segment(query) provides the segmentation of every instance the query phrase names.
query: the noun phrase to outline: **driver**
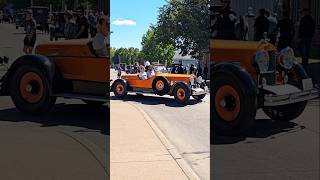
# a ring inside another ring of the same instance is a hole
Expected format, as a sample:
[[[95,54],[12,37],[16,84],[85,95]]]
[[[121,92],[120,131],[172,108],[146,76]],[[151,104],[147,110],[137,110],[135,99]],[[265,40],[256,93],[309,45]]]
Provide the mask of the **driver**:
[[[97,28],[98,33],[97,33],[93,39],[93,48],[98,56],[101,57],[106,57],[110,54],[109,53],[107,46],[109,45],[109,18],[105,17],[101,17],[98,23]]]
[[[151,65],[149,65],[147,71],[147,77],[148,79],[154,76],[155,76],[155,72],[153,66]]]

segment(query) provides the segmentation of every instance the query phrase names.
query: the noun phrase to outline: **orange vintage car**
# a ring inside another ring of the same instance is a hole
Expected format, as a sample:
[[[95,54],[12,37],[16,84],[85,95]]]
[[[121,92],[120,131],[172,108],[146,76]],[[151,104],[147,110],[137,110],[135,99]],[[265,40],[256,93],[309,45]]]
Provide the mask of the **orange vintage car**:
[[[37,46],[35,51],[36,55],[25,55],[17,59],[10,67],[6,74],[1,78],[0,89],[0,95],[10,95],[14,103],[19,110],[30,113],[43,113],[49,111],[55,103],[57,97],[72,98],[80,99],[89,104],[103,104],[107,102],[108,86],[110,80],[109,75],[109,57],[98,57],[92,47],[92,42],[86,38],[82,40],[68,40],[56,42],[48,42],[42,43]]]
[[[296,60],[293,49],[288,47],[278,52],[275,45],[269,43],[267,39],[259,42],[255,42],[231,40],[211,40],[210,44],[211,60],[213,64],[211,70],[211,125],[212,131],[222,134],[234,134],[242,132],[249,129],[253,123],[255,119],[257,109],[262,108],[267,115],[274,120],[281,121],[290,121],[302,114],[307,104],[307,101],[318,97],[318,91],[313,85],[312,79],[309,78],[304,69]]]
[[[194,99],[199,100],[203,99],[206,95],[207,87],[205,83],[201,78],[197,78],[193,75],[183,74],[174,74],[164,73],[162,68],[162,72],[156,72],[154,76],[146,80],[141,80],[137,74],[126,74],[121,76],[121,78],[114,81],[111,88],[117,98],[124,98],[128,92],[145,93],[149,93],[156,94],[161,96],[165,95],[169,95],[173,96],[178,103],[182,104],[186,104],[189,102],[191,95]]]

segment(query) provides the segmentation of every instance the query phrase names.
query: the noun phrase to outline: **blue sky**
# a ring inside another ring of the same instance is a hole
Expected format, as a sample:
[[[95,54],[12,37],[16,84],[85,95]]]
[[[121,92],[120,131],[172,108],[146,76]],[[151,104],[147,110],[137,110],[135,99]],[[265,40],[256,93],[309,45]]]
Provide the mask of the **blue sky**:
[[[151,24],[156,24],[159,11],[159,8],[166,4],[166,0],[110,0],[111,4],[110,6],[111,12],[110,16],[111,24],[111,30],[112,32],[110,42],[112,47],[120,48],[121,47],[132,47],[141,48],[141,39],[148,29]]]

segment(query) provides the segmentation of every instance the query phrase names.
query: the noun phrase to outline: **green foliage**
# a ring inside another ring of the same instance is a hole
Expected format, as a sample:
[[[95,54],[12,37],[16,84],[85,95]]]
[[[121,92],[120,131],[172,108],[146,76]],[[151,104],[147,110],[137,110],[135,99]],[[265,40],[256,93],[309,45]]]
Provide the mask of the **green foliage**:
[[[171,0],[160,9],[157,23],[154,27],[157,38],[157,43],[163,45],[174,45],[177,49],[181,49],[182,56],[183,55],[191,54],[195,58],[201,58],[202,54],[208,51],[209,46],[210,32],[209,28],[210,20],[208,10],[208,6],[209,0]]]
[[[123,63],[130,64],[134,64],[136,62],[140,62],[141,60],[141,55],[139,50],[140,49],[131,47],[129,48],[118,48],[120,49],[111,48],[111,58],[113,62],[116,62],[116,59],[120,58],[120,62]]]
[[[153,29],[149,29],[146,34],[142,37],[142,43],[141,41],[142,46],[142,50],[141,52],[144,59],[149,61],[150,62],[159,62],[163,64],[168,65],[172,64],[173,58],[175,54],[175,49],[173,45],[169,44],[157,44],[157,38],[155,33]]]

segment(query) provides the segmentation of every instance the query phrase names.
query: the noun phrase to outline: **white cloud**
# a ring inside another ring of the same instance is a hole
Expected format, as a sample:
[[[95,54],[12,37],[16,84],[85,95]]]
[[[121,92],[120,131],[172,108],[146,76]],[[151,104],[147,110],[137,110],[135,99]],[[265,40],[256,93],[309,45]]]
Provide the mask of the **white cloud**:
[[[111,23],[117,26],[136,26],[137,23],[133,20],[128,19],[124,19],[120,18],[115,20]]]

